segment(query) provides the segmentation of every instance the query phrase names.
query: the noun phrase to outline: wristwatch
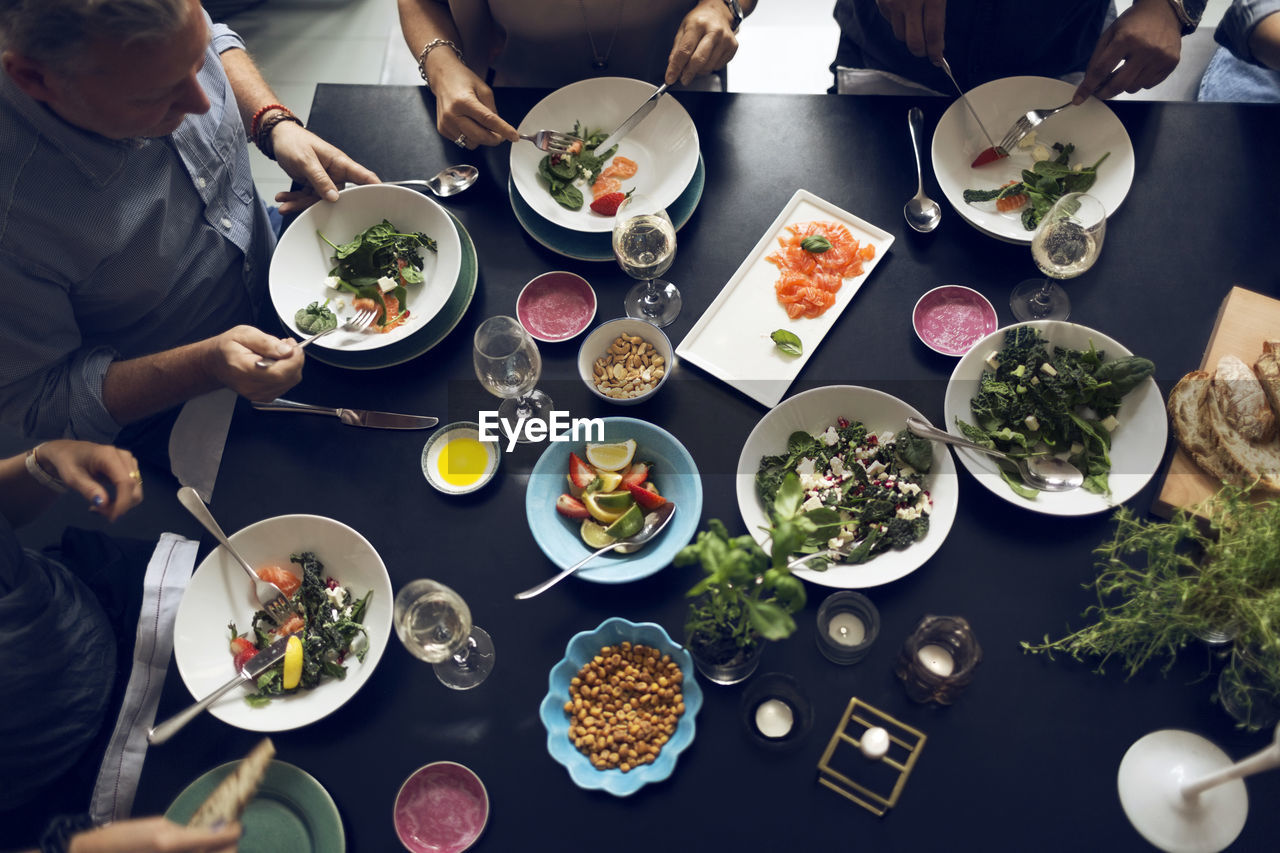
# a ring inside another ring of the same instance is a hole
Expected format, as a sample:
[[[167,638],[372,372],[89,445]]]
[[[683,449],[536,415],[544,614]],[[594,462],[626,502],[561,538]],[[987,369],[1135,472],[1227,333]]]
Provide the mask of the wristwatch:
[[[1197,30],[1208,0],[1168,0],[1168,1],[1180,23],[1182,35],[1187,35]]]
[[[732,16],[732,29],[735,33],[739,28],[744,18],[744,14],[741,6],[738,0],[722,0],[730,11]]]

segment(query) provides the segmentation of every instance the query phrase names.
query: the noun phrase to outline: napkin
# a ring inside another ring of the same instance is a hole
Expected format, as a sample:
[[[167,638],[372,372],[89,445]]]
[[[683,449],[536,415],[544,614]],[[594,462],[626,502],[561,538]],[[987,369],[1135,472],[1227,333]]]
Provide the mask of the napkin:
[[[189,400],[182,408],[171,431],[168,448],[171,470],[180,485],[193,487],[207,504],[211,500],[237,395],[234,391],[224,388]]]
[[[151,558],[145,574],[142,605],[138,621],[132,669],[118,717],[98,774],[90,804],[90,815],[97,824],[130,817],[147,747],[147,733],[154,721],[173,645],[174,623],[178,607],[196,562],[198,542],[170,533],[163,533]]]

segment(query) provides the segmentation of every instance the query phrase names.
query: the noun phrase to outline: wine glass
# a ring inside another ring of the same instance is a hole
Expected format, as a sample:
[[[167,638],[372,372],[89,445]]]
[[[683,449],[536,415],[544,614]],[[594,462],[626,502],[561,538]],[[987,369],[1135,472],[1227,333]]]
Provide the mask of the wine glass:
[[[1031,252],[1037,266],[1048,278],[1029,279],[1022,282],[1014,289],[1010,299],[1011,312],[1018,321],[1037,320],[1065,320],[1070,314],[1070,301],[1065,290],[1053,281],[1077,277],[1092,267],[1101,251],[1106,225],[1106,209],[1098,199],[1085,193],[1069,193],[1062,196],[1043,217],[1032,239]]]
[[[532,442],[520,425],[531,419],[545,419],[553,404],[549,396],[535,388],[541,374],[541,358],[535,342],[517,320],[509,316],[499,315],[485,320],[475,332],[473,358],[476,375],[487,391],[504,399],[497,411],[503,425],[511,424],[518,442]]]
[[[398,637],[411,654],[430,663],[440,681],[448,687],[458,690],[470,689],[481,683],[493,669],[495,652],[491,637],[482,629],[473,625],[469,608],[460,596],[448,587],[430,579],[418,579],[409,583],[400,590],[394,601],[394,621]]]
[[[681,294],[674,284],[658,278],[672,265],[676,248],[675,230],[666,211],[644,195],[631,194],[621,205],[616,213],[612,237],[613,251],[620,266],[627,275],[640,281],[629,290],[624,299],[627,317],[644,320],[658,327],[669,325],[679,314],[682,304]]]

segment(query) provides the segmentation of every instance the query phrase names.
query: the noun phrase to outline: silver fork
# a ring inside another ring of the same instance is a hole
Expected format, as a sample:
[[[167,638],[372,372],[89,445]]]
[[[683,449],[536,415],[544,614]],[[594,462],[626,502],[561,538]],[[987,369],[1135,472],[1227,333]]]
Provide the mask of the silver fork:
[[[805,567],[808,563],[823,558],[829,559],[834,563],[846,557],[863,541],[859,540],[847,543],[839,548],[828,548],[794,559],[787,564],[789,570]]]
[[[544,129],[532,134],[520,134],[520,139],[528,141],[532,143],[541,150],[556,153],[564,153],[570,151],[574,144],[583,141],[573,135]]]
[[[304,348],[318,339],[338,330],[349,331],[362,331],[370,326],[377,315],[377,310],[367,309],[358,312],[338,326],[320,332],[300,342],[299,349]],[[266,368],[276,363],[277,359],[261,358],[255,363],[258,368]]]
[[[1015,121],[1003,139],[999,146],[1006,154],[1011,153],[1017,144],[1029,133],[1037,127],[1045,120],[1072,105],[1070,101],[1062,105],[1054,108],[1029,111]]]
[[[255,595],[261,607],[278,626],[285,624],[296,612],[294,605],[279,587],[259,577],[246,561],[234,548],[195,489],[183,486],[178,492],[178,500],[229,553],[252,580],[255,587]]]

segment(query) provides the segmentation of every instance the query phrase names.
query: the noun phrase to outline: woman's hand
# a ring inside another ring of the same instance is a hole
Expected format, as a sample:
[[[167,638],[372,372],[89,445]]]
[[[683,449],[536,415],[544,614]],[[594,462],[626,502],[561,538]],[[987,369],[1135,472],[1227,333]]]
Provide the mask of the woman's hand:
[[[682,20],[673,45],[664,79],[666,83],[687,85],[697,76],[720,70],[733,58],[738,48],[738,41],[732,27],[732,15],[723,0],[703,0]]]
[[[437,129],[440,135],[470,151],[481,145],[490,146],[518,140],[518,131],[497,114],[493,92],[490,87],[464,64],[449,55],[450,63],[430,72],[431,89],[436,95],[436,113]],[[432,51],[443,57],[448,51]]]
[[[91,509],[113,522],[143,499],[142,482],[136,459],[129,451],[111,446],[82,441],[66,440],[53,440],[38,445],[37,462],[47,469],[53,469],[68,488],[82,495],[91,505]]]
[[[68,853],[234,853],[242,829],[237,822],[217,830],[200,829],[178,825],[160,816],[120,821],[74,835],[68,846]]]

